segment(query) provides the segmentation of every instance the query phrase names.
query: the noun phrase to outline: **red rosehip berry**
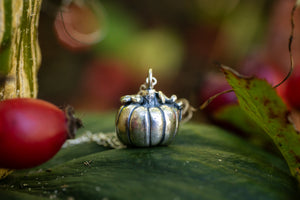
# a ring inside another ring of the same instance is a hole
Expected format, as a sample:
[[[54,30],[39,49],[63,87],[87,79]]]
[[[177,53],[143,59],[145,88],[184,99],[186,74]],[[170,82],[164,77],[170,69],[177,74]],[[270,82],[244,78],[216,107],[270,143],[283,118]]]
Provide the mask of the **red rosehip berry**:
[[[66,139],[74,137],[74,133],[81,125],[81,121],[73,117],[73,110],[69,107],[66,108],[64,112],[54,105],[43,100],[23,98],[5,100],[0,102],[0,153],[1,157],[0,162],[0,168],[20,169],[33,167],[42,164],[54,156],[59,150]]]

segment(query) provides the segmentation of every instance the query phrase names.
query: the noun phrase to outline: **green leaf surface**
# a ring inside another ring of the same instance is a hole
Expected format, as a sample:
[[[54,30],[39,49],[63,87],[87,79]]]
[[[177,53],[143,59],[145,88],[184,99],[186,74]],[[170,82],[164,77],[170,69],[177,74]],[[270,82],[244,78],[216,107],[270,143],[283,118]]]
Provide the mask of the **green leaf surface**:
[[[77,199],[190,199],[215,200],[223,199],[227,200],[238,199],[273,199],[295,199],[298,194],[296,182],[290,174],[287,166],[283,159],[267,153],[239,138],[217,127],[190,123],[182,126],[174,143],[167,147],[139,148],[113,149],[97,145],[92,142],[64,148],[50,161],[34,169],[15,171],[5,179],[0,181],[0,193],[1,199]],[[83,120],[86,124],[84,131],[89,130],[101,132],[103,126],[106,131],[114,131],[114,118],[110,115],[86,115]],[[83,163],[89,161],[89,165]],[[107,124],[111,124],[110,129]]]
[[[272,146],[272,141],[269,136],[265,133],[263,129],[254,121],[243,111],[239,105],[228,105],[230,106],[225,106],[225,107],[214,114],[214,119],[223,124],[226,126],[232,127],[253,143],[259,146],[269,148]]]
[[[288,164],[291,172],[298,180],[300,183],[300,136],[288,119],[289,113],[286,106],[273,87],[264,80],[253,78],[249,78],[243,77],[228,67],[223,67],[224,73],[228,82],[232,87],[238,99],[240,106],[247,114],[254,121],[269,135],[278,148]]]

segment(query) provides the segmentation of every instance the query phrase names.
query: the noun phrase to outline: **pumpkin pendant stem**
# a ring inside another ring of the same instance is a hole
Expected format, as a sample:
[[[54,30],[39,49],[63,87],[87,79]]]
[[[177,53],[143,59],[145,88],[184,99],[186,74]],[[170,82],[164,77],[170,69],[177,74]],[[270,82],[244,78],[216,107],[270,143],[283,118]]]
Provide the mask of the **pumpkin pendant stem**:
[[[156,78],[152,76],[152,69],[150,68],[148,73],[148,77],[146,78],[146,82],[148,89],[153,89],[154,87],[157,83],[157,79]]]

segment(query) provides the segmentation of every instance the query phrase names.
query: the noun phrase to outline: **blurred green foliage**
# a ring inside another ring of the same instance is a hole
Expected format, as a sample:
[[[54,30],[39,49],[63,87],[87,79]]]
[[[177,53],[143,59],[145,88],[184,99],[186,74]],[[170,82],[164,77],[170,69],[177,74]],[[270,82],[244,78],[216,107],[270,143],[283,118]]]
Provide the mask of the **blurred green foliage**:
[[[97,0],[100,4],[104,14],[99,16],[104,16],[100,21],[105,21],[103,28],[104,38],[90,49],[82,52],[73,52],[61,46],[51,30],[54,19],[61,9],[58,1],[45,0],[41,15],[40,40],[43,57],[43,62],[40,73],[40,98],[46,99],[59,104],[77,101],[80,96],[82,74],[92,60],[98,59],[102,60],[107,58],[123,62],[127,70],[140,77],[146,73],[148,67],[154,68],[154,72],[161,82],[161,87],[169,93],[176,93],[180,96],[187,97],[196,105],[201,103],[196,101],[198,90],[201,86],[203,76],[209,71],[218,71],[213,65],[213,61],[217,60],[235,67],[247,54],[258,51],[260,47],[264,45],[264,39],[266,35],[267,25],[274,2],[270,0],[262,0],[258,2],[249,0],[231,0],[227,1],[217,0],[201,0],[181,1],[163,0],[159,1],[139,0],[120,1]],[[51,81],[54,75],[57,81]]]

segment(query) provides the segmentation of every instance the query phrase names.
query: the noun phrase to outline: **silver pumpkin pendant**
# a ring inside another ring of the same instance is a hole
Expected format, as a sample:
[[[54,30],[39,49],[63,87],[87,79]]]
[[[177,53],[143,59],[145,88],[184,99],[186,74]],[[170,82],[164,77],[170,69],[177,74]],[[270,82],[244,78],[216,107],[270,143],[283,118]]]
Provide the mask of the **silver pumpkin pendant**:
[[[157,81],[152,75],[152,69],[149,69],[149,74],[145,84],[141,85],[139,93],[135,95],[128,95],[121,97],[121,102],[123,105],[119,110],[116,119],[116,132],[119,139],[124,145],[138,147],[148,147],[162,145],[169,145],[174,139],[178,130],[181,119],[182,103],[176,103],[177,98],[176,95],[172,95],[171,98],[166,97],[161,91],[154,90],[153,88]]]

